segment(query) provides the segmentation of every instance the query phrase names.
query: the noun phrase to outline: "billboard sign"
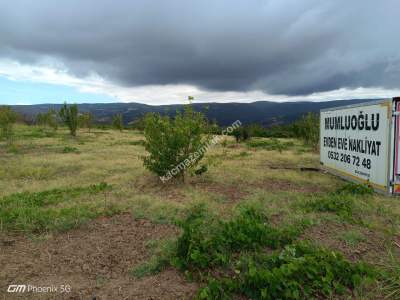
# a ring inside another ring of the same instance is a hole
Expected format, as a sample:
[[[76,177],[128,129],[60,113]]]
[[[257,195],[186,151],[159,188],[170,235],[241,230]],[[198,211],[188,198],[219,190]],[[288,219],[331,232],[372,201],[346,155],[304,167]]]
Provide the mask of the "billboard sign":
[[[321,163],[324,167],[344,176],[352,178],[362,182],[367,182],[375,188],[387,192],[389,184],[388,180],[389,168],[388,159],[389,159],[391,120],[392,116],[391,101],[382,101],[372,103],[326,110],[321,110],[320,121],[320,159]]]

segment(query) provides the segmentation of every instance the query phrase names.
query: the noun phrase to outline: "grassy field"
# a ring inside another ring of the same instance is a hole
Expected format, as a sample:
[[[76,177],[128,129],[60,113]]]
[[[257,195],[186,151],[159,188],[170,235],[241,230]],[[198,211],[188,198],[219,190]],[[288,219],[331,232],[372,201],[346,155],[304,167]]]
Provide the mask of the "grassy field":
[[[302,171],[301,167],[319,168],[319,156],[297,140],[255,139],[248,143],[237,144],[230,137],[225,145],[215,145],[205,156],[209,171],[200,176],[188,177],[186,183],[170,182],[164,185],[143,167],[141,157],[146,154],[142,143],[143,135],[139,132],[92,129],[90,133],[82,129],[74,139],[62,128],[55,132],[43,130],[36,127],[18,126],[13,146],[0,145],[0,298],[10,299],[6,291],[9,284],[70,285],[71,291],[62,295],[66,299],[86,299],[95,295],[102,299],[149,299],[206,298],[269,299],[268,294],[280,295],[280,289],[293,291],[283,298],[300,298],[310,282],[294,279],[310,265],[331,270],[321,275],[317,269],[310,290],[322,289],[315,298],[365,299],[400,298],[400,200],[356,189],[330,174],[316,171]],[[290,281],[291,286],[280,286],[275,292],[273,284],[262,286],[272,278]],[[349,284],[341,275],[344,265],[353,281]],[[282,269],[282,273],[265,273],[269,268],[279,270],[289,265],[298,270]],[[327,273],[333,277],[319,287],[319,280]],[[54,294],[31,295],[53,299]],[[368,271],[361,270],[360,262],[368,265]],[[333,251],[343,254],[338,256],[330,256]],[[285,256],[288,252],[293,254],[290,260]],[[309,263],[299,265],[303,258]]]

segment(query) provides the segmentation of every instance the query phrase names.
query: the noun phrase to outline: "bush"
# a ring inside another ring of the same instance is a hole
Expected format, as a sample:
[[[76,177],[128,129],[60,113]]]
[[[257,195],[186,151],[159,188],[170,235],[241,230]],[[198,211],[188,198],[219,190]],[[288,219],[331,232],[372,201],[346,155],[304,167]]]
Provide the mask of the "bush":
[[[51,109],[46,113],[38,113],[36,117],[35,123],[40,126],[44,128],[48,126],[54,130],[55,132],[58,128],[58,123],[57,116],[55,110]]]
[[[323,212],[332,212],[348,220],[355,221],[354,212],[356,207],[355,196],[364,196],[373,194],[373,190],[370,186],[351,183],[346,183],[345,185],[338,189],[334,192],[326,194],[327,195],[317,196],[308,201],[305,205],[307,209],[314,211]]]
[[[246,127],[241,127],[234,129],[231,134],[232,135],[234,136],[237,143],[239,143],[243,141],[247,141],[251,137],[249,129]]]
[[[294,123],[294,130],[297,137],[302,139],[306,145],[313,147],[315,149],[317,149],[319,142],[320,119],[318,114],[312,113],[310,112],[302,117]]]
[[[207,149],[204,144],[208,141],[208,136],[204,137],[203,135],[206,124],[205,116],[202,113],[193,111],[192,106],[186,106],[183,112],[178,112],[173,120],[168,116],[161,116],[158,114],[151,113],[146,116],[144,134],[146,139],[145,146],[149,156],[143,158],[145,167],[159,176],[171,178],[174,177],[179,177],[184,181],[184,175],[186,170],[190,170],[196,167],[203,157]]]
[[[225,277],[218,279],[211,279],[207,287],[199,290],[198,299],[231,299],[233,294],[241,294],[251,299],[292,299],[331,298],[338,294],[342,294],[360,284],[363,278],[374,278],[374,273],[371,268],[362,263],[352,264],[340,254],[323,248],[319,248],[307,243],[299,243],[285,247],[280,253],[271,255],[259,254],[241,256],[234,269],[236,276]]]
[[[89,112],[81,114],[78,118],[79,127],[82,128],[87,128],[88,130],[88,132],[90,132],[93,124],[93,115]]]
[[[65,102],[63,106],[59,111],[59,115],[64,124],[69,128],[70,133],[72,136],[76,136],[76,131],[78,127],[78,106],[75,104],[68,106]]]
[[[114,128],[121,131],[121,133],[124,127],[123,124],[123,115],[121,114],[117,114],[113,116],[112,123],[113,128]]]
[[[5,107],[0,107],[0,120],[1,138],[5,140],[10,144],[12,143],[13,135],[13,126],[17,119],[17,115],[10,107],[4,106]]]
[[[218,220],[210,216],[204,206],[195,206],[184,221],[177,223],[183,229],[183,233],[178,240],[177,245],[177,263],[180,268],[185,269],[201,269],[221,265],[226,265],[230,260],[233,253],[242,250],[256,250],[262,247],[269,247],[275,249],[288,244],[294,241],[304,228],[300,223],[298,227],[290,226],[282,228],[275,228],[269,225],[267,218],[261,211],[253,207],[249,207],[245,206],[241,208],[236,216],[230,220],[224,221]]]
[[[335,194],[333,193],[326,196],[319,196],[309,201],[306,206],[313,211],[324,212],[333,212],[342,217],[348,218],[352,218],[355,203],[353,198],[343,194]]]
[[[358,184],[350,182],[348,183],[347,183],[337,190],[337,193],[346,193],[354,195],[372,195],[374,192],[372,186],[364,184]]]
[[[64,147],[62,152],[65,153],[79,153],[79,150],[77,148],[68,146],[66,146]]]

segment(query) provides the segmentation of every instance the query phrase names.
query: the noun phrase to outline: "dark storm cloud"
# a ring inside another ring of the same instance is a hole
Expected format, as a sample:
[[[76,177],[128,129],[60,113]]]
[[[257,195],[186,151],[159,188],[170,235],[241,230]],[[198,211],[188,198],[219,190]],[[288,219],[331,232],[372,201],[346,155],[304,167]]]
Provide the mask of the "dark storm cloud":
[[[56,1],[52,0],[30,1],[2,1],[0,12],[0,58],[10,58],[26,63],[36,63],[45,58],[51,57],[62,61],[72,74],[83,76],[95,71],[104,78],[125,86],[186,83],[208,89],[237,91],[260,89],[270,93],[300,95],[346,87],[371,87],[400,88],[400,47],[398,13],[400,9],[400,2],[396,0],[373,1],[365,0],[352,1],[330,0],[303,1],[299,0],[193,1],[182,0],[110,1]]]

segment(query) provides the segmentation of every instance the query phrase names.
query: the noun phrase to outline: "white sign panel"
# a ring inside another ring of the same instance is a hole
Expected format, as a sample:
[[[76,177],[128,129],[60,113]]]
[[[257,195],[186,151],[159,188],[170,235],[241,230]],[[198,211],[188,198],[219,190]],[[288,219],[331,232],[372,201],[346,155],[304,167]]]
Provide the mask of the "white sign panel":
[[[369,182],[375,187],[385,190],[388,183],[388,160],[389,136],[391,112],[390,102],[382,102],[384,103],[325,111],[321,111],[320,126],[320,159],[324,166],[335,170],[343,175]]]

